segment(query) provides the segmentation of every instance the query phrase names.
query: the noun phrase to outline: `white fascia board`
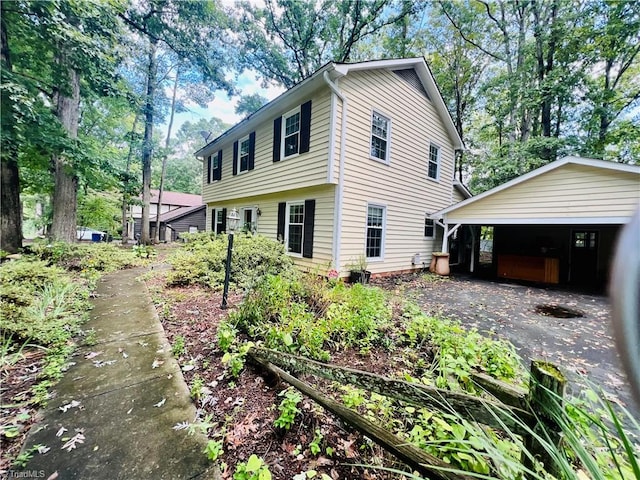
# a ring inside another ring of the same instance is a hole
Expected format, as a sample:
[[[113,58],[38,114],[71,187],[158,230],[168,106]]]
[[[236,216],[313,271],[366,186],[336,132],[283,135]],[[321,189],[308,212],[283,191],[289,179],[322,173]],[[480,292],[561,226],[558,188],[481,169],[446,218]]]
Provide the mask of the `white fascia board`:
[[[380,69],[387,69],[389,70],[415,68],[416,71],[423,85],[440,116],[453,144],[454,149],[459,150],[465,147],[456,129],[449,111],[445,104],[441,94],[433,77],[424,57],[414,57],[416,58],[382,60],[378,60],[351,64],[335,64],[335,71],[342,75],[346,75],[352,71],[358,71]]]
[[[594,225],[619,225],[628,223],[631,219],[631,216],[599,217],[549,217],[527,218],[468,218],[444,215],[442,218],[444,223],[453,224],[478,225],[488,226],[489,225]]]
[[[573,164],[606,169],[631,173],[640,174],[640,166],[631,165],[601,160],[579,157],[567,156],[562,158],[524,174],[494,188],[460,202],[434,213],[434,218],[440,218],[444,215],[471,204],[502,191],[524,182],[530,179],[561,167],[568,164]]]
[[[246,135],[257,128],[261,123],[268,119],[272,119],[275,114],[288,109],[290,105],[298,101],[321,86],[325,85],[322,75],[325,71],[331,71],[334,67],[334,63],[328,63],[319,69],[311,76],[284,92],[276,98],[252,114],[229,129],[200,149],[193,154],[197,157],[210,154],[217,149],[217,145],[231,136],[239,138]]]

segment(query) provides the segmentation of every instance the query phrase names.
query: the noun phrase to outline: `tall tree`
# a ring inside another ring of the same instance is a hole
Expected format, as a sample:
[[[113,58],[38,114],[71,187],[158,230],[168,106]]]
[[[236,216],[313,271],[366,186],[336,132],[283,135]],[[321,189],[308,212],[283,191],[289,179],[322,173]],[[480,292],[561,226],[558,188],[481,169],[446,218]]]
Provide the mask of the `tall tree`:
[[[190,66],[192,70],[200,75],[202,82],[214,88],[226,88],[230,93],[233,89],[225,77],[225,69],[228,63],[225,59],[224,33],[227,26],[226,17],[214,2],[183,2],[176,0],[147,0],[132,4],[122,17],[135,33],[146,39],[147,45],[146,91],[144,105],[144,134],[142,160],[142,194],[143,200],[141,241],[146,244],[151,242],[149,227],[151,164],[153,153],[153,127],[156,117],[156,93],[162,79],[158,78],[158,57],[159,49],[165,50]]]
[[[17,151],[19,169],[22,163],[36,164],[32,159],[48,157],[49,163],[37,165],[37,170],[49,170],[53,178],[54,218],[52,232],[53,239],[75,241],[75,209],[78,179],[97,166],[95,162],[83,154],[82,140],[76,137],[82,92],[98,92],[102,95],[113,92],[113,68],[117,58],[115,46],[119,27],[114,20],[121,5],[118,0],[103,4],[82,0],[74,2],[47,1],[2,2],[3,34],[3,48],[11,68],[3,69],[3,93],[13,89],[11,96],[13,107],[2,112],[12,118],[3,117],[3,133],[11,131],[11,125],[20,125],[14,132],[12,150],[14,158]],[[5,190],[13,196],[17,190]],[[12,228],[17,228],[17,222],[12,222]]]
[[[248,2],[242,2],[239,21],[241,26],[239,43],[242,47],[241,66],[258,70],[265,82],[273,81],[289,88],[309,76],[328,61],[345,62],[351,60],[357,44],[387,26],[403,22],[408,15],[425,6],[423,2],[410,2],[402,0],[323,0],[319,2],[302,2],[295,0],[266,0],[264,7],[258,7]]]

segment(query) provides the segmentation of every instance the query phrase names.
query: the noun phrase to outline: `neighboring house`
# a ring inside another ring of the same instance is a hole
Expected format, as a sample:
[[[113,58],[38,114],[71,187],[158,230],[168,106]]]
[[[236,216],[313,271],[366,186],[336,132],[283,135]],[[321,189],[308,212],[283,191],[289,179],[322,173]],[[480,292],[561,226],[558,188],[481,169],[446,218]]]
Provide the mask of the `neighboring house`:
[[[165,191],[162,196],[161,217],[161,223],[167,223],[171,224],[171,220],[165,220],[163,216],[171,211],[175,215],[180,215],[184,213],[189,213],[192,215],[189,220],[191,224],[186,225],[186,230],[182,222],[178,223],[180,229],[175,232],[188,232],[190,226],[198,226],[199,230],[204,230],[205,224],[205,220],[204,209],[192,211],[193,207],[199,207],[203,205],[201,195],[197,195],[178,192]],[[129,211],[128,217],[130,221],[128,225],[129,232],[128,237],[134,240],[141,232],[142,205],[131,205]],[[154,236],[156,215],[158,202],[158,189],[152,189],[150,203],[150,224],[154,229],[149,231],[152,238]],[[196,219],[199,216],[203,218]]]
[[[179,237],[180,233],[195,233],[206,230],[206,205],[199,205],[192,207],[181,207],[167,212],[160,215],[160,224],[159,241],[164,242],[171,242],[176,241]],[[155,232],[156,225],[155,217],[150,223],[150,232]]]
[[[376,274],[411,270],[429,263],[432,251],[439,248],[438,229],[427,216],[453,203],[454,152],[463,145],[424,58],[413,58],[345,64],[330,63],[196,152],[204,162],[203,200],[207,207],[207,229],[218,233],[225,232],[227,211],[237,208],[244,228],[281,241],[297,264],[303,267],[334,268],[348,276],[348,265],[362,255],[366,255],[369,270]]]
[[[617,235],[622,225],[626,224],[640,205],[640,166],[576,157],[564,157],[483,193],[437,212],[431,217],[443,225],[446,232],[470,226],[473,236],[471,271],[483,270],[492,276],[554,284],[565,284],[601,287],[607,282]],[[490,227],[492,231],[492,250],[485,265],[480,264],[479,248],[480,244],[479,227]],[[447,251],[449,242],[444,240],[442,249]]]

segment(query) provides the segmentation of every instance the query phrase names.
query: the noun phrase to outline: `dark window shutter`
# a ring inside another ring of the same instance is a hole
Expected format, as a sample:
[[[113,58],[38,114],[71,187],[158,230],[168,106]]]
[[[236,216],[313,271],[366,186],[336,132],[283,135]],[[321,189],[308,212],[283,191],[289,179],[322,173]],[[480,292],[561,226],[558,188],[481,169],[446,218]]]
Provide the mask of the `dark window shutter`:
[[[212,160],[211,156],[208,156],[207,176],[207,182],[208,184],[211,183],[211,174]]]
[[[311,114],[311,107],[312,103],[310,99],[309,101],[301,105],[301,112],[300,135],[300,145],[299,152],[302,153],[308,152],[310,147]]]
[[[249,149],[248,166],[248,170],[252,170],[254,169],[255,157],[255,132],[251,132],[249,136]]]
[[[305,200],[304,211],[303,250],[303,257],[312,259],[314,234],[315,212],[315,200]]]
[[[233,175],[237,175],[238,171],[238,141],[235,141],[233,145]]]
[[[214,180],[221,180],[222,164],[223,151],[221,149],[218,153],[218,167],[215,175]]]
[[[212,219],[211,220],[211,231],[215,233],[216,227],[216,209],[212,209],[211,212]]]
[[[282,121],[282,117],[279,117],[274,120],[273,137],[273,162],[277,162],[280,161],[281,149],[281,135]]]
[[[218,233],[226,233],[227,212],[227,208],[223,208],[222,211],[222,217],[221,232]]]
[[[278,241],[283,242],[285,237],[285,231],[286,209],[286,203],[281,201],[278,205],[278,214],[277,233],[277,237]]]

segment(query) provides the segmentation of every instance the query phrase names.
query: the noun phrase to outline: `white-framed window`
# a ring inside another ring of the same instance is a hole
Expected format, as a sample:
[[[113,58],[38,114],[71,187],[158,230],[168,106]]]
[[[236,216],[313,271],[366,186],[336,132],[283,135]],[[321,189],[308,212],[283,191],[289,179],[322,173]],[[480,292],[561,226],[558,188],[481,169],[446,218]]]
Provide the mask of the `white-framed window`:
[[[257,207],[245,207],[240,209],[240,216],[241,222],[239,228],[242,231],[251,233],[255,233],[257,230]]]
[[[377,159],[385,163],[389,163],[390,138],[391,120],[385,116],[375,111],[372,112],[371,131],[371,137],[370,154],[372,158]]]
[[[304,202],[293,202],[287,203],[285,233],[285,245],[287,252],[295,256],[302,256],[303,249],[304,227],[304,209],[305,205]]]
[[[365,252],[367,259],[382,259],[384,251],[384,243],[386,216],[386,206],[369,204],[367,208],[366,241],[365,248]]]
[[[424,237],[427,238],[431,239],[435,238],[435,221],[432,219],[425,217],[424,230]]]
[[[238,154],[236,159],[238,172],[244,172],[249,170],[250,141],[249,136],[248,136],[238,141]]]
[[[226,209],[220,208],[213,208],[211,211],[211,231],[216,234],[226,233],[225,232],[226,218],[225,220]]]
[[[190,233],[198,233],[198,227],[196,226],[190,225],[188,231]]]
[[[283,115],[282,124],[282,153],[284,159],[298,154],[300,149],[301,110],[299,106],[297,108]]]
[[[434,144],[430,144],[429,148],[428,169],[428,177],[435,180],[439,180],[439,174],[440,152],[440,148]]]

